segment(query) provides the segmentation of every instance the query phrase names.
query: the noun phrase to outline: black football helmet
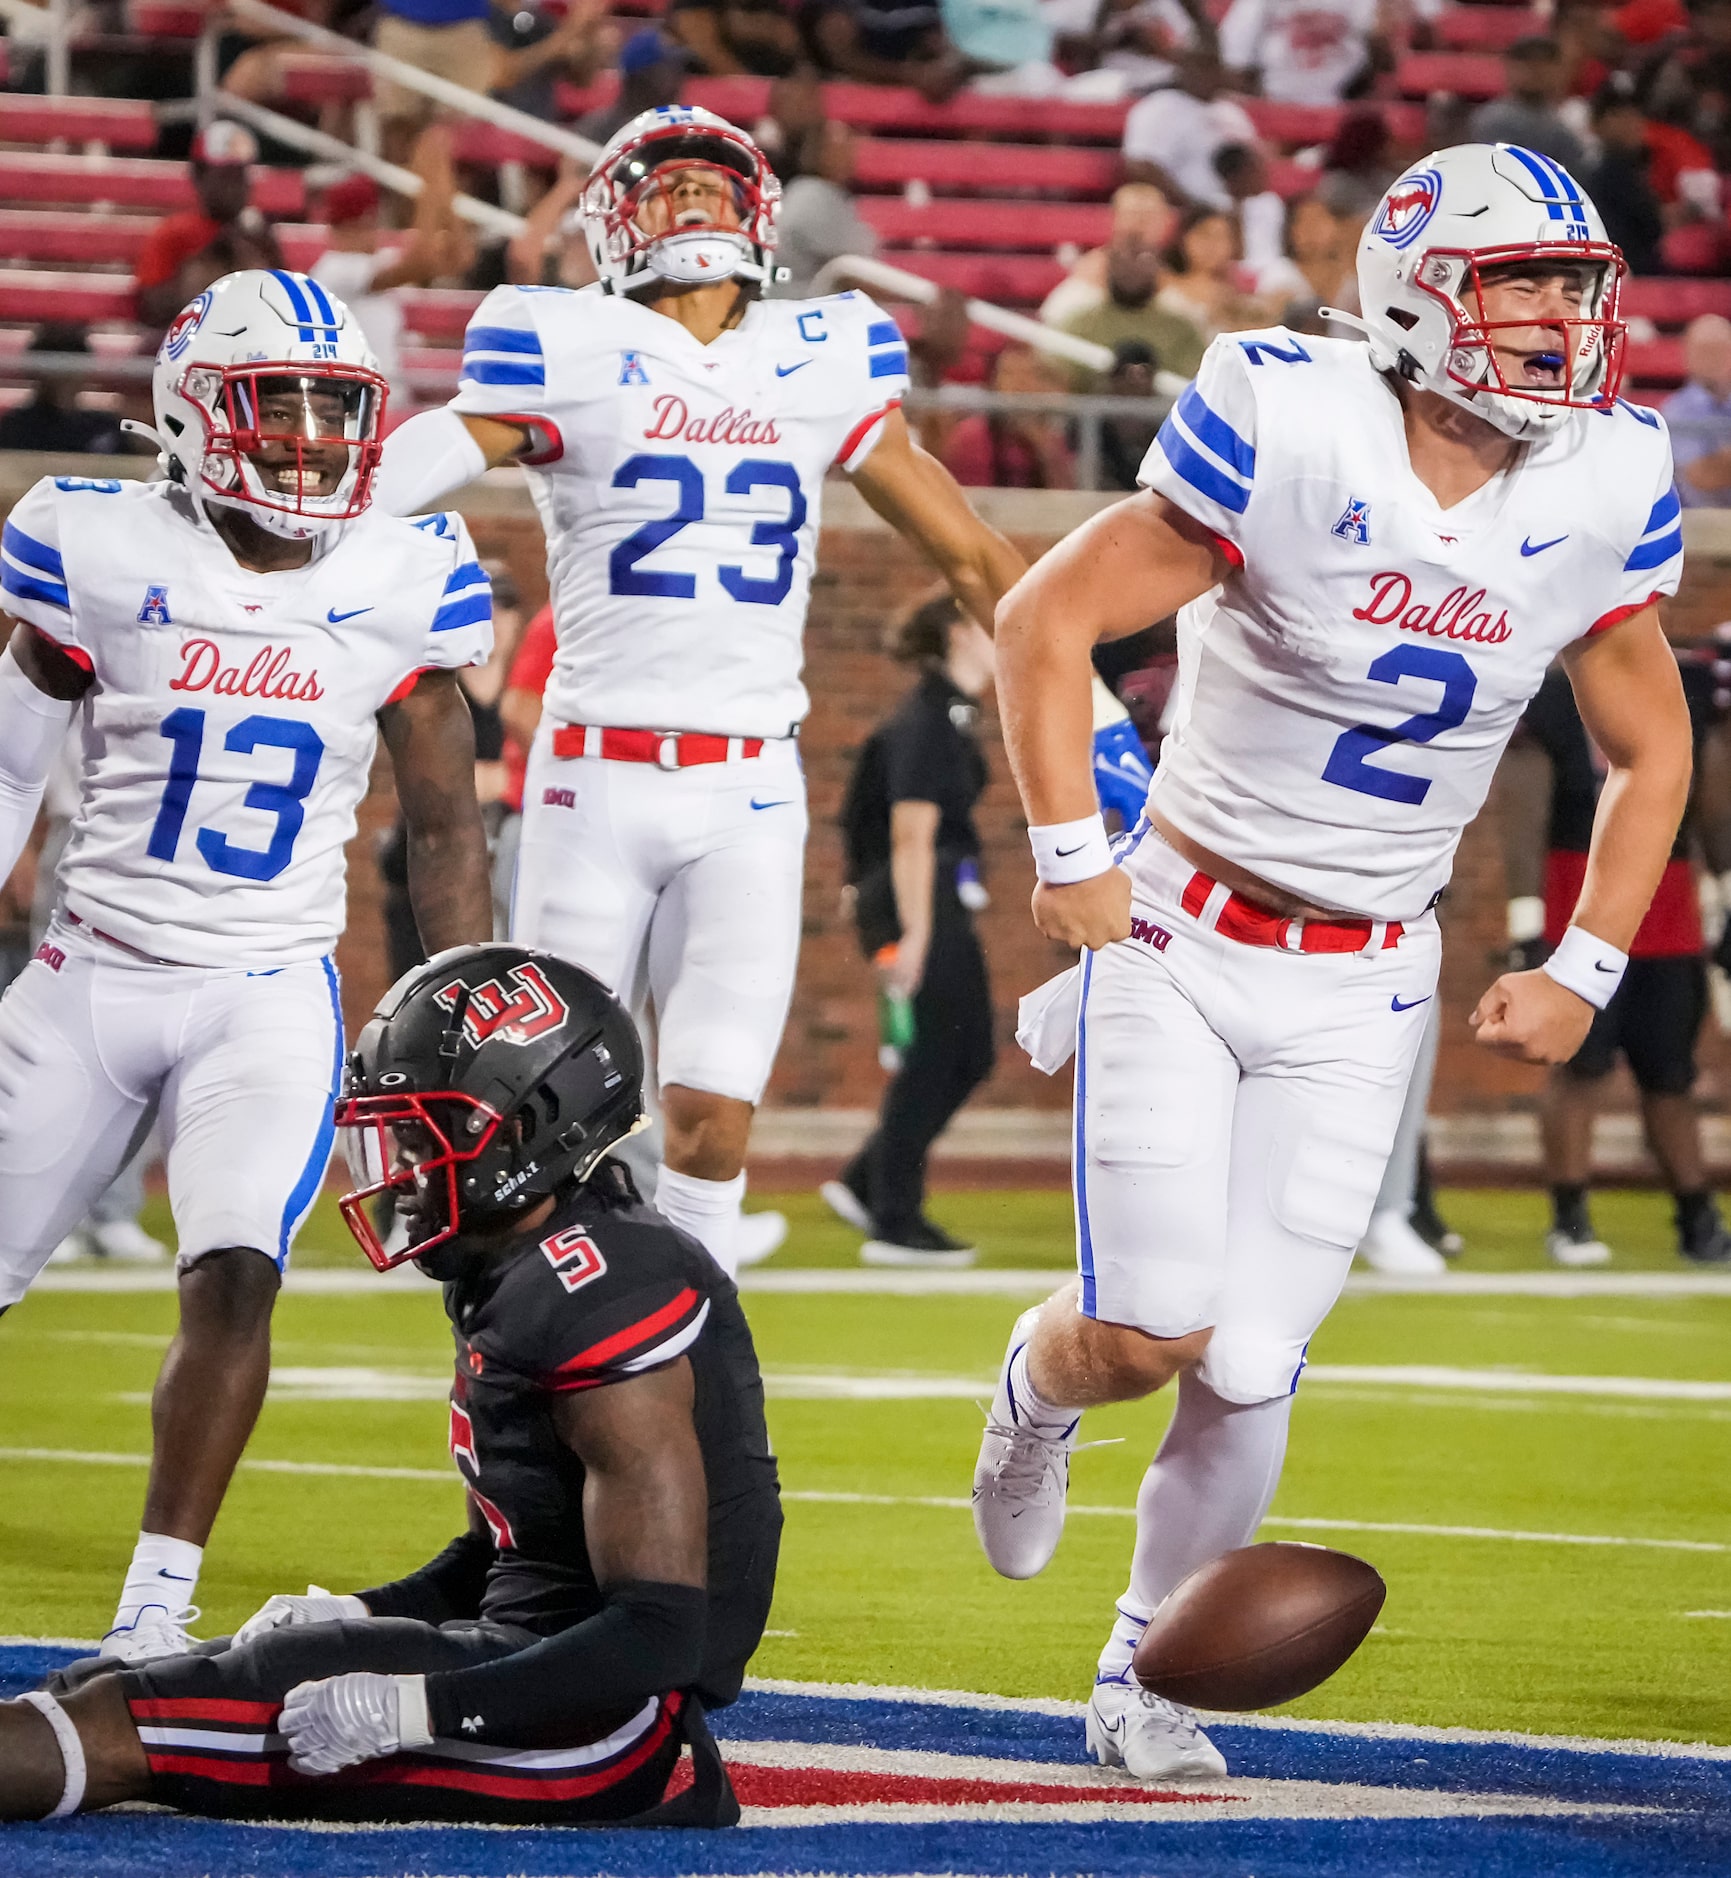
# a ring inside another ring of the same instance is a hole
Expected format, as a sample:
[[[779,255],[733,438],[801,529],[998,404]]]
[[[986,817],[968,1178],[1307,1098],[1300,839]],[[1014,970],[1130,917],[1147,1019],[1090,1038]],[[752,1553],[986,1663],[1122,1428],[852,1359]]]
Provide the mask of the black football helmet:
[[[381,1272],[465,1233],[504,1226],[568,1181],[586,1179],[606,1150],[641,1124],[643,1066],[640,1038],[628,1013],[594,976],[556,955],[505,943],[451,948],[401,978],[383,997],[349,1057],[345,1094],[336,1106],[335,1122],[356,1187],[339,1202],[346,1221],[370,1260]],[[394,1254],[385,1250],[366,1202],[388,1191],[409,1228],[410,1244]]]

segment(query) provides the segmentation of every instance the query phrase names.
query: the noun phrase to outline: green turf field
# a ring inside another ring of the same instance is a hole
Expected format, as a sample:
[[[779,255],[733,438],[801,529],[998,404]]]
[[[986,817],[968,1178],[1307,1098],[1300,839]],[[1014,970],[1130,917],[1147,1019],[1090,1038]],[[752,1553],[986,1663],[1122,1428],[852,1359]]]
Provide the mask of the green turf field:
[[[1365,1553],[1392,1587],[1382,1623],[1353,1664],[1294,1711],[1313,1716],[1731,1742],[1731,1296],[1666,1296],[1348,1296],[1314,1342],[1275,1520],[1482,1528],[1487,1535],[1356,1531],[1271,1523],[1266,1537],[1311,1537]],[[1079,1455],[1072,1498],[1078,1513],[1051,1570],[1029,1585],[1000,1582],[978,1556],[966,1510],[908,1503],[965,1496],[986,1395],[1017,1298],[756,1293],[747,1302],[771,1389],[771,1424],[790,1497],[780,1597],[756,1670],[769,1676],[1078,1697],[1126,1570],[1134,1489],[1165,1415],[1158,1403],[1091,1415],[1084,1436],[1123,1441]],[[446,1477],[440,1377],[448,1344],[435,1291],[286,1296],[278,1314],[279,1379],[252,1446],[254,1459],[305,1468],[427,1470],[429,1479],[248,1468],[238,1479],[206,1563],[203,1632],[214,1635],[279,1589],[362,1587],[422,1561],[457,1528],[458,1490]],[[5,1320],[0,1512],[0,1631],[88,1637],[104,1627],[138,1514],[143,1470],[114,1462],[21,1457],[20,1449],[140,1457],[149,1446],[147,1394],[174,1312],[169,1293],[38,1292]],[[933,1213],[977,1238],[991,1266],[1063,1268],[1070,1256],[1067,1196],[1036,1192],[939,1195]],[[1444,1210],[1469,1236],[1464,1272],[1541,1270],[1542,1200],[1526,1193],[1450,1193]],[[1646,1193],[1604,1195],[1596,1215],[1623,1272],[1677,1271],[1664,1201]],[[764,1195],[794,1216],[792,1240],[768,1270],[852,1265],[856,1236],[826,1220],[812,1200]],[[356,1263],[327,1200],[302,1241],[305,1264]],[[1562,1396],[1531,1391],[1518,1373],[1626,1380]],[[1340,1368],[1422,1369],[1435,1377],[1328,1378]],[[1569,1543],[1570,1538],[1683,1542],[1663,1545]]]

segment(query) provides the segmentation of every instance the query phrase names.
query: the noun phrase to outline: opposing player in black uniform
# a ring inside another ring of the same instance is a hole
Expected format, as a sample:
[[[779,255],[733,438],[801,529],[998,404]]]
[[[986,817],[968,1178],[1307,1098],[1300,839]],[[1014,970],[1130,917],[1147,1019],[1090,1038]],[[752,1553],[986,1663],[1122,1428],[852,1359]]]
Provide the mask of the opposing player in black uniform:
[[[640,1117],[642,1056],[630,1017],[588,973],[550,955],[497,944],[450,950],[393,986],[359,1040],[336,1120],[361,1181],[342,1208],[378,1267],[411,1257],[441,1281],[457,1347],[450,1444],[469,1499],[470,1527],[422,1570],[357,1596],[276,1596],[230,1641],[125,1671],[93,1663],[0,1710],[0,1819],[42,1818],[143,1798],[218,1816],[578,1824],[647,1817],[659,1824],[728,1824],[739,1814],[702,1713],[736,1698],[771,1602],[782,1515],[755,1354],[734,1287],[699,1244],[641,1203],[609,1149]],[[410,1228],[409,1249],[390,1257],[371,1228],[366,1202],[387,1189]],[[663,1801],[684,1742],[693,1749],[692,1785]]]

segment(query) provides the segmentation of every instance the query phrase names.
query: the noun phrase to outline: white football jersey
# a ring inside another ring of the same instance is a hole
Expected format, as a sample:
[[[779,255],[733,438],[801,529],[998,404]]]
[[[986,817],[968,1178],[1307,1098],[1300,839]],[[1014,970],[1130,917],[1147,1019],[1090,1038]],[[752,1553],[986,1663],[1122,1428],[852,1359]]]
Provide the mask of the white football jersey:
[[[1235,572],[1180,615],[1182,701],[1148,800],[1198,843],[1320,906],[1376,918],[1411,919],[1445,886],[1462,829],[1477,814],[1516,722],[1557,654],[1588,633],[1608,628],[1678,587],[1683,544],[1667,431],[1656,413],[1622,403],[1606,413],[1583,412],[1523,449],[1514,465],[1460,505],[1444,510],[1411,469],[1399,401],[1361,344],[1272,330],[1219,337],[1148,451],[1140,478],[1220,537]]]
[[[59,877],[65,906],[97,929],[156,958],[194,965],[268,970],[329,953],[345,923],[345,855],[375,750],[377,713],[424,671],[482,663],[492,649],[491,592],[460,516],[440,514],[407,523],[370,508],[307,567],[267,574],[245,570],[174,485],[61,478],[36,483],[4,523],[0,605],[40,630],[95,676],[81,706],[82,794]]]
[[[549,714],[565,723],[767,737],[788,737],[807,712],[802,643],[825,475],[833,463],[854,470],[869,454],[908,385],[906,344],[894,322],[862,294],[753,303],[738,326],[704,346],[674,320],[597,286],[580,289],[499,287],[486,298],[468,327],[456,412],[531,422],[545,445],[528,459],[530,484],[544,523],[558,650],[546,697]]]

